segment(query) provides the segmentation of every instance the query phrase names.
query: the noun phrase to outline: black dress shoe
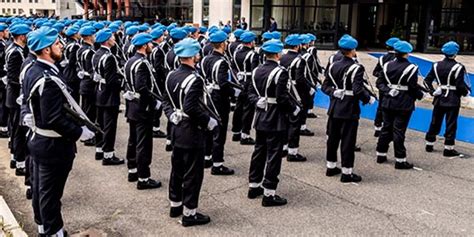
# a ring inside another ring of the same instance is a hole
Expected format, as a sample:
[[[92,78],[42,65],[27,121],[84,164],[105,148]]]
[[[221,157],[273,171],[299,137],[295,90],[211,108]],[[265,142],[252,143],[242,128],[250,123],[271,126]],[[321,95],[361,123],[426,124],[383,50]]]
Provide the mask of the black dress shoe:
[[[31,200],[32,198],[32,192],[31,188],[27,188],[26,192],[26,196],[27,200]]]
[[[319,118],[317,117],[319,116],[314,113],[308,113],[307,116],[307,118]]]
[[[241,140],[241,134],[239,133],[237,134],[233,134],[232,139],[232,141],[237,142]]]
[[[161,187],[161,183],[160,181],[156,181],[150,178],[146,181],[138,181],[137,184],[137,188],[138,190],[153,189],[159,188]]]
[[[405,161],[406,162],[396,162],[395,165],[395,169],[400,169],[404,170],[413,169],[414,165]]]
[[[303,136],[314,136],[314,132],[313,132],[308,129],[303,129],[305,130],[300,130],[300,135]]]
[[[116,158],[118,157],[113,156],[112,158],[104,158],[102,161],[102,165],[104,166],[108,166],[121,165],[125,163],[126,162],[122,159]]]
[[[374,137],[379,137],[381,133],[381,131],[376,130],[374,133]]]
[[[341,173],[341,169],[337,167],[333,168],[327,168],[326,172],[326,176],[331,177],[337,175]]]
[[[264,196],[262,200],[262,206],[266,207],[277,206],[282,206],[287,204],[287,200],[286,199],[281,197],[277,195],[272,195],[274,196]]]
[[[290,162],[303,162],[307,160],[307,158],[299,154],[295,154],[297,155],[288,155],[287,157],[287,161]]]
[[[95,160],[102,160],[103,158],[103,152],[96,152],[95,155]]]
[[[182,215],[183,211],[183,206],[181,205],[182,206],[175,207],[171,207],[170,210],[170,217],[172,218],[176,218]]]
[[[288,150],[283,150],[282,153],[282,157],[284,157],[288,156]]]
[[[377,156],[377,158],[376,162],[380,164],[385,163],[387,161],[387,157],[385,156]]]
[[[129,171],[128,176],[128,182],[134,182],[138,181],[138,174],[137,172],[131,173]]]
[[[204,167],[204,168],[208,169],[206,168],[211,168],[213,166],[213,162],[212,159],[210,160],[205,160]]]
[[[10,169],[16,169],[16,160],[10,160]]]
[[[201,214],[202,213],[196,213],[195,215],[189,216],[183,216],[182,219],[182,225],[185,227],[197,225],[203,225],[208,223],[211,221],[209,216]]]
[[[153,137],[156,138],[166,138],[167,136],[165,133],[159,130],[155,131],[153,131]]]
[[[0,131],[0,138],[8,138],[9,136],[8,131]]]
[[[355,152],[361,152],[361,147],[357,145],[356,145],[354,149]]]
[[[83,142],[85,146],[95,146],[96,144],[95,138],[92,138]]]
[[[229,175],[233,175],[235,173],[234,170],[230,169],[231,168],[226,167],[223,165],[222,165],[218,167],[212,167],[211,172],[212,175],[222,175],[224,176]]]
[[[165,151],[170,152],[173,150],[173,146],[171,144],[167,144],[165,147]]]
[[[341,180],[339,180],[343,183],[344,183],[355,182],[353,183],[361,182],[362,180],[361,176],[357,175],[353,173],[354,174],[342,174],[341,176]]]
[[[255,145],[255,143],[254,139],[250,138],[252,137],[247,137],[249,138],[240,139],[240,144],[243,145]]]
[[[426,145],[425,147],[425,151],[428,152],[433,152],[434,150],[434,146],[432,145]]]
[[[249,188],[248,192],[248,196],[246,196],[250,199],[254,199],[258,197],[259,196],[263,195],[264,191],[265,190],[261,187],[256,187],[258,188]]]
[[[16,176],[25,176],[26,174],[26,168],[16,168],[15,173]]]
[[[444,157],[455,157],[464,158],[465,155],[453,149],[453,150],[444,149],[443,154]]]

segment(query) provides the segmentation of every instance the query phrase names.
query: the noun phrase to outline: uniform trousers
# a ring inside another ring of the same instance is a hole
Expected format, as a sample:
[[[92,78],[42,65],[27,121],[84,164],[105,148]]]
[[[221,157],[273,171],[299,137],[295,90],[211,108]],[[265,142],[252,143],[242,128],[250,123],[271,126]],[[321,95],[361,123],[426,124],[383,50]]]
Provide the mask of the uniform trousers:
[[[117,106],[109,107],[105,107],[97,106],[97,120],[101,129],[105,132],[103,135],[99,133],[96,134],[96,147],[101,147],[103,152],[114,152],[115,141],[116,139],[117,122],[119,111],[119,107]]]
[[[431,142],[436,142],[436,136],[440,133],[443,120],[445,119],[446,123],[446,128],[444,136],[445,140],[444,144],[450,146],[455,145],[456,132],[457,128],[457,121],[459,113],[460,107],[454,107],[434,106],[430,127],[425,137],[426,141]]]
[[[351,168],[354,166],[355,154],[354,150],[356,142],[358,126],[359,122],[358,119],[342,119],[330,117],[328,118],[327,131],[328,136],[327,143],[327,150],[326,157],[327,161],[332,162],[337,162],[337,152],[340,144],[341,162],[341,166],[345,168]]]
[[[401,159],[406,158],[406,149],[404,143],[405,139],[405,135],[412,112],[413,111],[404,111],[387,109],[383,108],[383,125],[381,133],[378,140],[376,151],[380,153],[387,153],[389,147],[389,143],[393,140],[395,157]]]

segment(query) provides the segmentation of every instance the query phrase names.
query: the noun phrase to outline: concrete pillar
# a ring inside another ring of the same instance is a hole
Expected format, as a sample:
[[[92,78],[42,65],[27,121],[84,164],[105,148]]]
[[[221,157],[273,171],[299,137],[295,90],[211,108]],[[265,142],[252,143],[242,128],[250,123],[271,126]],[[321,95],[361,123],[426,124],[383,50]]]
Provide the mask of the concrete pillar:
[[[118,5],[117,10],[117,12],[116,17],[119,18],[122,16],[122,0],[117,0],[117,7]]]
[[[203,5],[202,0],[194,0],[193,3],[193,23],[198,23],[196,24],[202,25],[202,7],[203,9],[202,3]]]
[[[98,8],[99,8],[98,4],[98,0],[93,0],[93,9],[94,7],[93,14],[94,16],[98,16]]]
[[[232,15],[233,1],[231,0],[209,0],[209,24],[210,26],[219,24],[219,21],[222,21],[224,25],[227,21],[232,20]]]
[[[84,8],[83,6],[84,12],[83,19],[88,19],[89,17],[89,2],[88,0],[84,0]]]
[[[111,21],[112,19],[113,4],[113,0],[107,0],[107,14],[106,12],[107,16],[106,17],[108,21]]]
[[[250,0],[241,0],[241,17],[245,17],[245,19],[248,25],[249,28],[250,26],[250,22],[249,24],[250,18],[250,9],[251,5]]]
[[[130,0],[125,0],[124,4],[125,6],[125,16],[128,17],[130,16]]]

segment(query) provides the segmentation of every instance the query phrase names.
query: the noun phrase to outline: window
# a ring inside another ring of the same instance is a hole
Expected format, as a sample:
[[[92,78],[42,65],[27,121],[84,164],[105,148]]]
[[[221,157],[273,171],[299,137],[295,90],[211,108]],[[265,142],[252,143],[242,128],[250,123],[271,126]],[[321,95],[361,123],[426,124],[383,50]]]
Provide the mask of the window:
[[[202,3],[202,23],[204,26],[208,26],[209,24],[209,0],[203,0]]]
[[[56,3],[56,0],[52,0],[52,3]]]
[[[4,8],[2,8],[2,13],[5,14],[6,12]]]
[[[34,0],[35,3],[38,3],[38,0]]]
[[[13,8],[13,14],[16,14],[16,10],[17,9]]]
[[[29,9],[30,16],[31,14],[32,16],[34,12],[33,9]]]
[[[21,3],[21,0],[16,1],[19,3]]]
[[[16,1],[17,0],[12,0],[12,3],[15,3]]]
[[[20,15],[24,14],[24,10],[22,9],[18,9],[18,14]]]

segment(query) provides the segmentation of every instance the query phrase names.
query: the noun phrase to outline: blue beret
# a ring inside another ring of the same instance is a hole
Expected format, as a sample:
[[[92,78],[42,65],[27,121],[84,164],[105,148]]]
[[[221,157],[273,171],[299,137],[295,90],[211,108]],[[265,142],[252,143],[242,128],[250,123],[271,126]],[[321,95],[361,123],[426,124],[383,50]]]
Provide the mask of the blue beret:
[[[153,38],[150,34],[146,33],[139,33],[133,37],[131,41],[132,45],[137,46],[145,45],[153,40]]]
[[[12,25],[9,29],[10,33],[12,33],[14,35],[25,35],[31,31],[31,29],[28,25],[19,23],[21,24],[16,24]]]
[[[271,31],[272,38],[275,39],[280,40],[281,36],[281,33],[277,31],[273,31],[272,33]]]
[[[209,34],[211,34],[219,30],[217,26],[211,26],[209,29]]]
[[[161,26],[162,24],[157,22],[157,23],[154,24],[150,27],[153,29],[154,29]]]
[[[305,34],[301,34],[299,38],[300,38],[302,44],[309,44],[311,42],[311,38],[307,35]]]
[[[263,39],[266,40],[273,39],[273,36],[271,32],[264,32],[262,36]]]
[[[241,36],[245,31],[241,29],[238,29],[234,31],[233,34],[236,38],[240,38]]]
[[[202,33],[206,33],[207,31],[207,27],[203,26],[199,27],[199,32]]]
[[[105,27],[104,23],[100,22],[97,22],[92,25],[98,30],[100,30],[104,28]]]
[[[94,40],[98,43],[102,43],[107,41],[108,40],[109,40],[112,35],[112,31],[111,33],[110,29],[101,29],[103,30],[99,30],[96,34],[96,39]]]
[[[139,28],[136,26],[131,26],[125,29],[127,30],[125,31],[126,35],[134,35],[138,33],[139,32]]]
[[[163,31],[163,32],[167,31],[167,27],[163,25],[162,25],[157,28]]]
[[[144,32],[148,30],[150,28],[145,24],[140,25],[138,26],[138,30],[141,32]]]
[[[351,50],[356,49],[358,45],[358,41],[354,38],[352,36],[345,34],[347,35],[343,35],[338,42],[338,44],[339,48],[347,50]]]
[[[108,30],[109,28],[112,32],[113,33],[117,32],[119,30],[119,26],[112,24],[110,26],[109,24]]]
[[[394,44],[399,41],[400,41],[400,39],[396,37],[391,37],[393,38],[390,38],[385,42],[386,46],[393,47],[394,47]]]
[[[39,51],[50,46],[55,43],[58,37],[58,32],[56,29],[49,27],[43,27],[39,29],[32,32],[29,36],[27,44],[28,44],[28,48],[33,51]]]
[[[220,43],[225,41],[226,39],[227,41],[227,34],[223,31],[219,30],[211,34],[209,38],[209,42],[214,43]]]
[[[314,34],[310,33],[305,34],[310,38],[311,41],[316,41],[317,39],[317,38]]]
[[[413,47],[412,46],[409,42],[400,40],[394,44],[394,48],[396,52],[403,53],[411,53],[413,51]]]
[[[229,26],[226,26],[222,28],[222,32],[223,30],[226,34],[230,34],[232,30],[231,29]]]
[[[95,34],[96,33],[96,29],[94,27],[90,26],[86,26],[82,27],[79,31],[79,34],[82,36],[90,36]]]
[[[196,56],[199,52],[201,48],[199,42],[194,39],[188,38],[185,39],[177,43],[174,48],[174,51],[177,57],[191,57]]]
[[[189,26],[189,25],[184,28],[188,33],[195,33],[197,30],[197,28],[192,26]]]
[[[167,27],[167,31],[170,32],[172,32],[170,31],[176,28],[176,25],[172,24],[171,24]]]
[[[448,56],[452,56],[456,55],[459,51],[459,46],[456,42],[452,41],[449,41],[443,45],[442,50],[441,48],[442,53]]]
[[[65,33],[67,35],[65,36],[70,36],[74,35],[78,33],[80,29],[78,26],[70,26],[72,27],[68,27]]]
[[[54,28],[59,32],[63,31],[63,30],[65,27],[65,25],[61,23],[55,23],[55,24],[51,26]]]
[[[129,21],[128,21],[124,23],[124,28],[128,28],[129,26],[133,25],[133,23]]]
[[[157,39],[161,37],[163,34],[164,33],[162,29],[158,28],[155,29],[150,32],[150,33],[153,39]]]
[[[240,37],[241,42],[245,43],[249,43],[255,40],[256,38],[256,34],[250,31],[247,31],[243,33]]]
[[[271,53],[281,53],[283,49],[283,44],[280,40],[274,39],[272,39],[267,41],[262,45],[262,49],[264,52]]]
[[[185,38],[188,34],[184,29],[180,28],[175,28],[171,30],[170,33],[171,38],[180,40]]]
[[[285,44],[288,45],[293,46],[297,46],[301,44],[301,42],[300,35],[296,34],[292,34],[288,36],[285,39]]]
[[[0,23],[0,31],[3,31],[7,29],[8,27],[8,25],[4,23]]]

